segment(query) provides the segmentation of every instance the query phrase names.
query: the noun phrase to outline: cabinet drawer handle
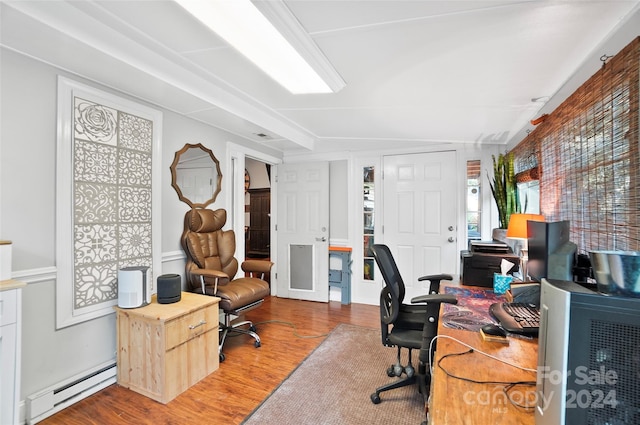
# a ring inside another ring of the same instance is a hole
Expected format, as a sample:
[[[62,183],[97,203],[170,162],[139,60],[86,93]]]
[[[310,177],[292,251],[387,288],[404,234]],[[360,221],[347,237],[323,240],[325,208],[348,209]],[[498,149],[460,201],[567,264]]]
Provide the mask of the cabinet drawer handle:
[[[194,329],[201,326],[206,324],[206,322],[205,320],[201,320],[198,324],[194,325],[189,325],[189,329],[193,330]]]

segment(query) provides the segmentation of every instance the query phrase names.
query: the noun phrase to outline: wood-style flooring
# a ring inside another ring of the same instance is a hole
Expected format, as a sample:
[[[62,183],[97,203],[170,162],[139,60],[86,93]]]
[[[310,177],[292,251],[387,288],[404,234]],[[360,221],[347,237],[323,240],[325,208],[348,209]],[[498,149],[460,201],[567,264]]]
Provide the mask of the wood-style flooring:
[[[59,424],[71,425],[108,424],[238,424],[271,393],[325,337],[305,338],[311,336],[325,335],[341,323],[346,323],[378,329],[380,323],[378,306],[356,304],[342,305],[338,302],[320,303],[272,297],[268,297],[261,307],[247,313],[245,318],[256,323],[262,342],[261,348],[255,348],[252,339],[245,335],[228,338],[224,350],[226,357],[219,369],[165,405],[154,401],[139,394],[114,384],[95,394],[40,422],[44,425]],[[280,321],[296,325],[294,329]]]

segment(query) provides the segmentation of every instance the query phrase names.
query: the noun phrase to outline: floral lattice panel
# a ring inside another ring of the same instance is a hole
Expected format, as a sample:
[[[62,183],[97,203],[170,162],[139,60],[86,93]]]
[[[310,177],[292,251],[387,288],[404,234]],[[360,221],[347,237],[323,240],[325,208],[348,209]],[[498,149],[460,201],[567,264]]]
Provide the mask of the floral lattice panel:
[[[56,238],[57,261],[56,310],[57,327],[61,328],[113,313],[118,297],[117,276],[120,269],[133,266],[150,267],[152,280],[161,268],[161,249],[152,242],[160,240],[160,200],[159,180],[161,112],[137,103],[63,77],[58,78],[58,114]],[[153,288],[153,280],[149,284]]]
[[[151,217],[152,122],[75,96],[74,101],[74,259],[74,306],[78,308],[117,299],[117,270],[127,265],[151,265],[152,252]]]

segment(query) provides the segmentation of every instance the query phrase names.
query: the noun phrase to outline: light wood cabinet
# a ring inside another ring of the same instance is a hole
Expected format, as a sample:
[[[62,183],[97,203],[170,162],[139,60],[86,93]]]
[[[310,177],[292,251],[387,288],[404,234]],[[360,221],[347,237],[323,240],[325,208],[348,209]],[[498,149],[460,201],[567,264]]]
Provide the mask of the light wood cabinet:
[[[118,367],[117,378],[118,384],[163,403],[167,403],[193,385],[217,369],[219,365],[218,342],[218,306],[219,298],[183,292],[179,302],[170,304],[158,304],[155,295],[149,305],[134,309],[115,308],[117,313],[117,334],[118,342],[117,363]]]

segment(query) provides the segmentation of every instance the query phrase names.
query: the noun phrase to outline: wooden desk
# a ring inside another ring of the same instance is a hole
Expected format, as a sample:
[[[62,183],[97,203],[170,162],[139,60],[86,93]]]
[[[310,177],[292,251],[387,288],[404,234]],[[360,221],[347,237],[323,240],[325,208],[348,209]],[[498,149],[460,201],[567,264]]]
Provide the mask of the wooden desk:
[[[448,338],[439,338],[434,361],[431,394],[429,405],[429,425],[504,425],[534,424],[534,409],[520,409],[509,402],[503,391],[504,384],[481,384],[468,382],[448,376],[436,363],[446,354],[465,352],[468,348]],[[478,353],[474,353],[449,357],[443,360],[442,366],[451,374],[479,381],[536,381],[536,374],[512,367]],[[478,332],[446,328],[440,320],[438,334],[455,338],[479,350],[506,361],[526,368],[537,369],[537,339],[527,340],[511,337],[508,345],[494,342],[485,342]],[[535,396],[535,386],[520,386],[509,390],[514,398],[527,395]]]

